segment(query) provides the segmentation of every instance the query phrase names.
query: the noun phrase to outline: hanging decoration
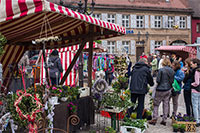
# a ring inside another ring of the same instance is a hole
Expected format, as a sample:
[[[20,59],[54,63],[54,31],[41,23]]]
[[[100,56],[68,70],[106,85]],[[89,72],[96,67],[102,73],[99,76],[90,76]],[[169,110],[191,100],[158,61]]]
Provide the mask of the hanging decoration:
[[[4,52],[4,48],[3,50],[5,44],[7,43],[7,38],[6,40],[5,36],[0,33],[0,54],[1,56]]]

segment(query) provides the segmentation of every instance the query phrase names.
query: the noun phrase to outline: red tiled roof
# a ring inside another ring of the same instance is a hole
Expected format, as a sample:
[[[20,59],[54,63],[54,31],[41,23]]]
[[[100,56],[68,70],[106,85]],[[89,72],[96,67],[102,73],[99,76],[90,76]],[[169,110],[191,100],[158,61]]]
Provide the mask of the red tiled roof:
[[[188,0],[169,0],[169,2],[166,2],[166,0],[95,0],[96,6],[104,6],[108,5],[113,6],[111,5],[116,6],[128,6],[145,7],[149,7],[147,8],[152,7],[163,8],[167,8],[184,9],[188,9]],[[79,0],[63,0],[65,2],[63,3],[71,2],[75,2],[73,1],[79,2]],[[54,3],[59,4],[60,0],[47,0]],[[89,0],[90,3],[93,0]]]
[[[168,8],[172,8],[187,9],[188,8],[187,3],[187,1],[183,0],[169,0],[169,2],[166,2],[166,0],[95,0],[95,3],[98,4],[116,5],[121,5],[132,6],[149,7],[155,7]]]

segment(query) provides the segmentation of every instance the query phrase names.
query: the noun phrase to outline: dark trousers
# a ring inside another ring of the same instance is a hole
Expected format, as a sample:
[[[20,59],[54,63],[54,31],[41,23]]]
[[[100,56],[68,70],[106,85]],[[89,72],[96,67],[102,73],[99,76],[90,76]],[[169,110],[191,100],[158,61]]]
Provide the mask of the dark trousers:
[[[144,106],[145,94],[139,94],[131,93],[131,100],[133,103],[137,103],[136,102],[138,99],[137,113],[137,119],[142,119],[142,115],[144,108]],[[128,116],[131,115],[132,111],[133,113],[133,108],[129,108],[131,109],[128,109],[128,114],[129,112]]]
[[[191,90],[184,90],[184,99],[186,108],[186,112],[188,116],[193,116],[192,104],[191,95]]]
[[[54,85],[58,85],[59,83],[59,79],[54,78],[50,77],[51,82],[52,86]]]

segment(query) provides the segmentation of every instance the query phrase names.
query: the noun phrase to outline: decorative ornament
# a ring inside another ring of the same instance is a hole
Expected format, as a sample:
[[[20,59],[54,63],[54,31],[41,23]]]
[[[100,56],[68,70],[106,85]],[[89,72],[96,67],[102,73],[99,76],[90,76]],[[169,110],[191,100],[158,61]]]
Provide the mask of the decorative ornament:
[[[19,90],[16,92],[19,97],[15,100],[14,105],[16,109],[16,111],[19,115],[22,120],[27,119],[30,123],[28,127],[29,127],[29,133],[33,133],[33,132],[37,131],[37,126],[34,122],[36,117],[36,114],[42,111],[42,109],[43,105],[41,104],[40,99],[36,96],[38,95],[32,96],[32,95],[28,93],[27,94],[25,89],[25,92],[21,91],[22,90]],[[22,113],[25,111],[23,109],[23,112],[19,106],[22,101],[23,98],[28,99],[28,97],[30,97],[33,104],[36,104],[36,108],[33,109],[32,112],[26,112],[26,114]]]

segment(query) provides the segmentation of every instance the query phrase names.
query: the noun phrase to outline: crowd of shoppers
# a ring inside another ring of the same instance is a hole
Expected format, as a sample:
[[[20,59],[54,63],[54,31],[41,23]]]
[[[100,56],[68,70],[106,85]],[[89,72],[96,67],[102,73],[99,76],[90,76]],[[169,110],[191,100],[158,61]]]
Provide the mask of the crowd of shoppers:
[[[200,67],[200,60],[196,58],[194,59],[187,58],[184,62],[181,57],[177,57],[175,54],[171,56],[165,55],[164,54],[160,60],[160,56],[154,55],[149,55],[149,58],[143,54],[140,59],[133,67],[132,71],[130,75],[131,79],[130,85],[131,95],[131,100],[134,104],[138,99],[137,116],[138,119],[142,119],[142,115],[144,107],[144,103],[145,95],[148,91],[148,85],[153,86],[154,84],[153,77],[157,77],[156,78],[157,85],[155,89],[155,95],[153,101],[153,119],[148,123],[154,125],[155,125],[159,117],[158,112],[159,107],[162,102],[163,104],[163,111],[162,120],[160,124],[166,125],[166,121],[168,116],[174,116],[177,114],[178,106],[178,99],[183,89],[184,101],[185,101],[186,113],[189,117],[194,117],[197,123],[197,126],[200,126]],[[171,113],[170,111],[170,105],[169,103],[172,98],[173,108]],[[131,107],[128,111],[130,115],[132,111],[133,111]]]

